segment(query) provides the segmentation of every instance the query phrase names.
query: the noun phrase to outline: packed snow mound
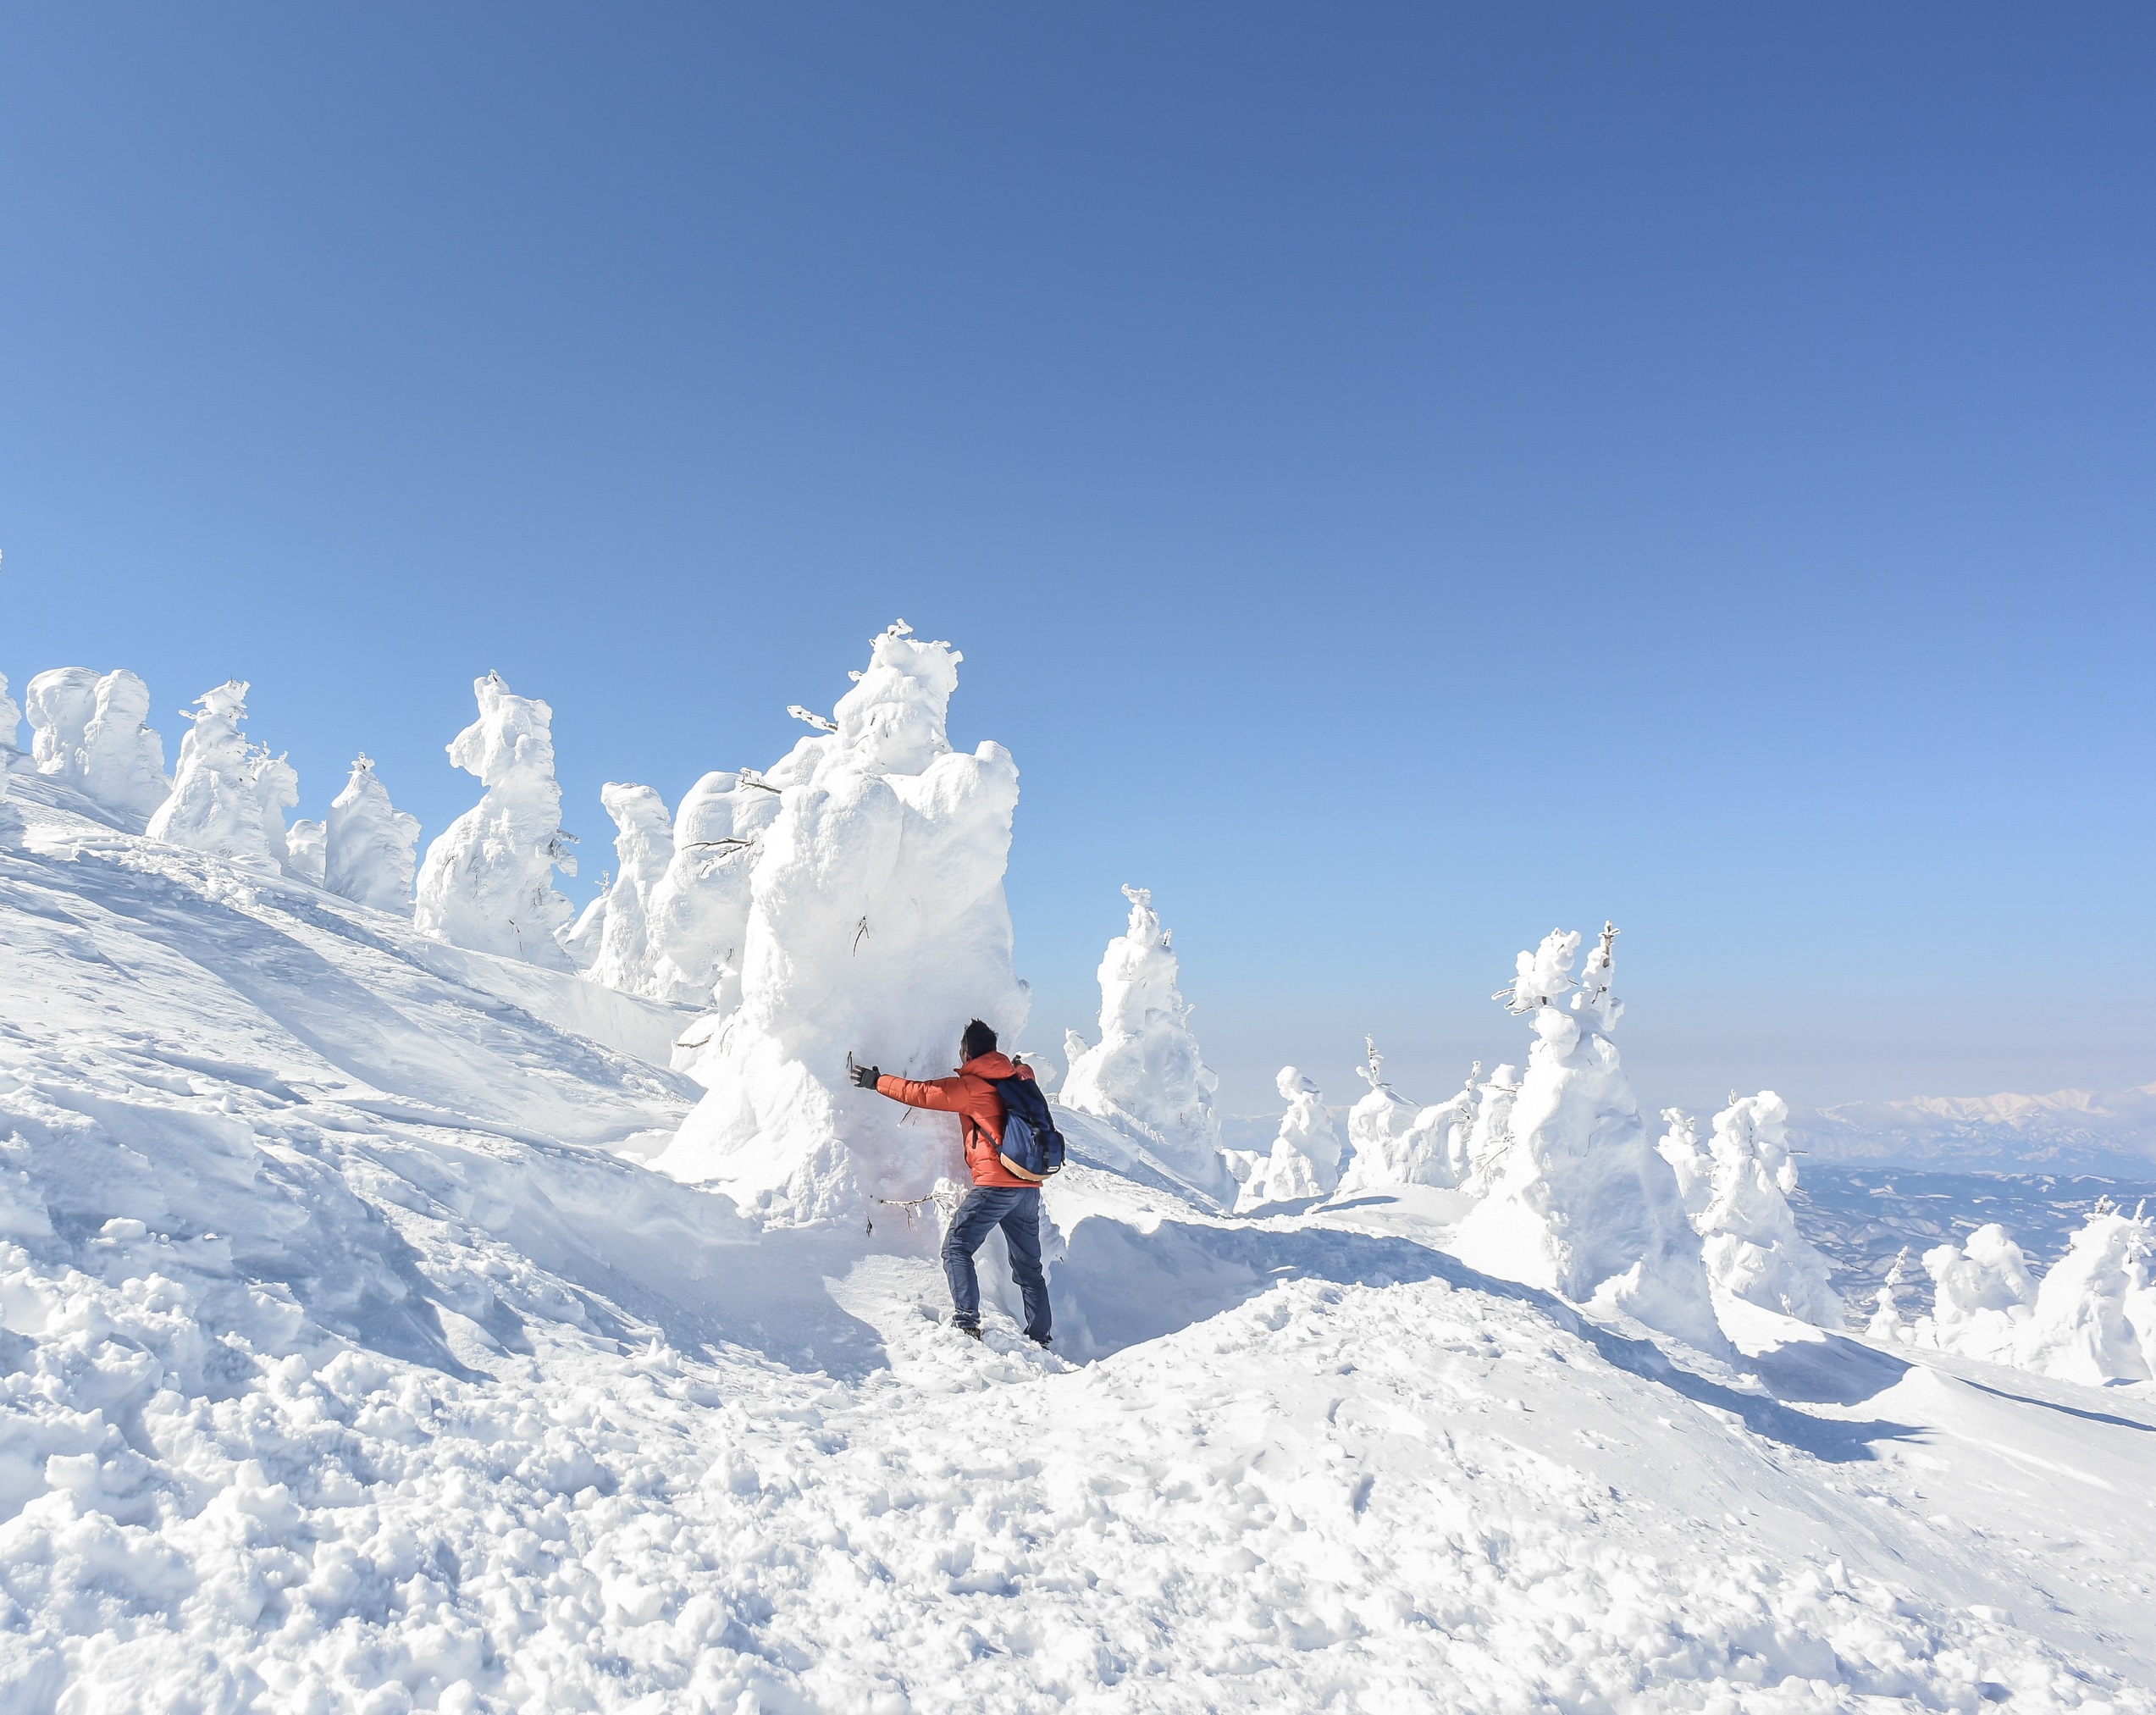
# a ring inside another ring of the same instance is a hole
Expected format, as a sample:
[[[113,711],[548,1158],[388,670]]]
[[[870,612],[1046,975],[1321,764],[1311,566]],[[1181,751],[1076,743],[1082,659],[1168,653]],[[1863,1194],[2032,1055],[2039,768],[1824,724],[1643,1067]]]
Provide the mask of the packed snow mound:
[[[33,731],[32,758],[39,772],[80,793],[106,809],[132,817],[147,817],[163,803],[172,787],[164,777],[162,739],[146,723],[151,699],[142,679],[122,669],[100,675],[90,668],[68,667],[45,671],[31,679],[26,691],[28,715]],[[5,735],[11,746],[16,723],[8,721]]]
[[[458,817],[428,848],[417,884],[414,920],[423,932],[452,944],[561,969],[570,962],[555,938],[575,916],[570,903],[553,888],[553,872],[577,873],[561,824],[561,791],[555,777],[550,706],[543,700],[515,695],[497,673],[490,672],[473,683],[479,716],[447,746],[451,763],[479,778],[485,790],[478,804]]]
[[[1512,1012],[1530,1017],[1535,1034],[1526,1074],[1508,1115],[1511,1142],[1492,1159],[1483,1196],[1460,1225],[1458,1254],[1490,1273],[1556,1292],[1575,1302],[1628,1314],[1646,1325],[1712,1351],[1722,1347],[1698,1236],[1685,1214],[1675,1174],[1650,1141],[1611,1034],[1623,1008],[1612,989],[1615,927],[1607,924],[1579,979],[1572,974],[1581,938],[1578,932],[1553,931],[1534,952],[1518,954],[1515,982],[1503,995]]]
[[[1230,1152],[1230,1170],[1238,1169],[1242,1187],[1236,1206],[1240,1210],[1327,1196],[1339,1186],[1342,1142],[1317,1084],[1293,1065],[1283,1067],[1276,1077],[1276,1090],[1288,1104],[1269,1153]]]
[[[1212,1100],[1219,1080],[1205,1065],[1188,1021],[1192,1009],[1179,993],[1179,961],[1147,888],[1124,887],[1130,910],[1125,933],[1109,941],[1097,972],[1102,994],[1099,1043],[1089,1046],[1073,1031],[1065,1041],[1070,1060],[1061,1093],[1063,1104],[1135,1130],[1185,1179],[1224,1201],[1233,1201],[1234,1186],[1223,1156],[1220,1124]]]
[[[704,1021],[690,1037],[690,1069],[709,1092],[656,1165],[681,1179],[725,1190],[767,1222],[865,1221],[879,1199],[909,1201],[962,1169],[954,1120],[904,1109],[850,1083],[848,1057],[915,1079],[949,1075],[966,1022],[977,1015],[1010,1041],[1024,1028],[1029,997],[1012,970],[1012,927],[1003,889],[1019,775],[1008,750],[989,741],[969,755],[951,749],[945,727],[961,656],[946,642],[917,640],[901,621],[872,642],[870,664],[825,726],[746,788],[776,797],[778,810],[755,832],[738,1003]]]
[[[2156,1528],[2145,1477],[2148,1397],[2028,1376],[2009,1390],[1959,1380],[1962,1361],[1910,1348],[1896,1356],[1790,1322],[1736,1369],[1656,1344],[1445,1253],[1446,1192],[1411,1187],[1359,1209],[1242,1221],[1212,1215],[1161,1172],[1101,1166],[1125,1134],[1072,1113],[1073,1165],[1048,1187],[1060,1358],[1033,1351],[992,1307],[984,1347],[942,1328],[933,1207],[857,1226],[772,1230],[638,1164],[696,1093],[660,1065],[684,1015],[572,976],[422,938],[406,919],[214,856],[118,833],[69,788],[19,779],[0,854],[0,1705],[11,1715],[225,1710],[738,1715],[746,1711],[1277,1710],[2015,1708],[2156,1712],[2146,1566]]]
[[[290,857],[284,812],[298,803],[297,775],[285,759],[250,741],[243,731],[248,684],[229,680],[198,697],[192,727],[184,737],[170,794],[150,818],[146,831],[152,839],[207,852],[247,867],[274,872],[285,871]]]
[[[354,761],[347,783],[331,803],[324,827],[324,860],[321,882],[334,893],[376,909],[401,913],[412,909],[420,822],[416,816],[395,809],[376,772],[373,761],[362,752]]]
[[[1702,1149],[1689,1117],[1669,1109],[1670,1128],[1657,1147],[1675,1173],[1683,1208],[1703,1241],[1704,1258],[1711,1285],[1731,1296],[1825,1327],[1839,1328],[1846,1309],[1833,1287],[1827,1260],[1800,1234],[1787,1198],[1798,1189],[1797,1167],[1788,1146],[1788,1105],[1773,1091],[1734,1099],[1714,1118],[1711,1142]]]

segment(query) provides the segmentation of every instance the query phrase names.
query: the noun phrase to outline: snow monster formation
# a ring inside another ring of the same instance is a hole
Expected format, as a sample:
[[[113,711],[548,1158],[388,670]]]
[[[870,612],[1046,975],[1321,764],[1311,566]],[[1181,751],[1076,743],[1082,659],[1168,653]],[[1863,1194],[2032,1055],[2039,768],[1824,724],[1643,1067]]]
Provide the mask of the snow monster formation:
[[[654,959],[649,909],[655,888],[672,864],[675,849],[671,817],[659,793],[648,786],[609,782],[601,787],[601,802],[617,827],[615,844],[617,868],[603,896],[594,903],[596,932],[583,946],[570,946],[571,955],[583,965],[588,949],[589,974],[594,981],[627,993],[649,993]]]
[[[1473,1065],[1462,1089],[1447,1101],[1418,1108],[1397,1094],[1382,1076],[1383,1059],[1372,1037],[1366,1036],[1366,1060],[1356,1071],[1370,1088],[1350,1111],[1348,1125],[1352,1158],[1341,1184],[1344,1195],[1411,1185],[1455,1187],[1462,1182],[1470,1165],[1469,1142],[1477,1118],[1477,1086],[1481,1064]]]
[[[1824,1327],[1839,1329],[1845,1319],[1844,1306],[1831,1285],[1827,1261],[1799,1232],[1786,1198],[1798,1187],[1797,1170],[1787,1142],[1788,1106],[1775,1092],[1736,1098],[1714,1118],[1712,1141],[1702,1149],[1689,1117],[1675,1109],[1664,1113],[1672,1126],[1657,1147],[1675,1173],[1686,1211],[1703,1242],[1704,1259],[1711,1284],[1732,1297]]]
[[[451,762],[478,777],[485,789],[478,804],[458,817],[428,848],[417,882],[413,920],[422,932],[458,946],[564,969],[571,962],[555,938],[575,915],[569,902],[553,888],[553,872],[577,873],[560,825],[561,790],[555,777],[549,704],[512,694],[498,674],[491,672],[473,684],[479,716],[447,747]]]
[[[1223,1153],[1220,1126],[1212,1099],[1219,1080],[1204,1065],[1187,1020],[1192,1010],[1179,993],[1179,961],[1146,888],[1124,887],[1130,910],[1125,934],[1109,941],[1097,973],[1102,992],[1101,1042],[1091,1047],[1074,1031],[1066,1038],[1070,1063],[1059,1097],[1064,1105],[1131,1129],[1164,1165],[1208,1194],[1232,1204],[1236,1191]]]
[[[616,823],[618,873],[562,940],[573,960],[594,982],[645,998],[678,1004],[700,1003],[727,1014],[739,1003],[740,966],[749,912],[750,880],[761,832],[778,814],[781,794],[752,771],[707,772],[685,796],[669,827],[662,799],[649,787],[609,784],[601,797]]]
[[[38,771],[83,794],[104,808],[132,817],[148,817],[163,804],[173,788],[164,776],[163,740],[146,723],[151,699],[142,679],[124,669],[101,675],[90,668],[66,667],[40,672],[26,686],[27,715],[33,730],[32,759]]]
[[[2142,1207],[2131,1217],[2100,1198],[2084,1225],[2073,1235],[2065,1254],[2038,1281],[2030,1274],[2026,1254],[1998,1223],[1979,1227],[1960,1246],[1943,1244],[1926,1253],[1921,1261],[1934,1281],[1934,1312],[1910,1324],[1881,1315],[1871,1327],[1874,1336],[2012,1365],[2062,1380],[2101,1386],[2156,1380],[2156,1226]]]
[[[2106,1198],[2100,1198],[2084,1225],[2071,1237],[2067,1252],[2042,1279],[2031,1314],[2016,1342],[2015,1361],[2021,1366],[2053,1377],[2098,1386],[2156,1380],[2156,1227],[2142,1206],[2128,1217]]]
[[[285,760],[249,741],[243,731],[248,683],[234,679],[197,697],[193,725],[183,739],[170,795],[150,818],[146,831],[149,838],[207,852],[251,868],[284,872],[290,858],[284,813],[298,801],[297,776]]]
[[[946,720],[962,656],[947,643],[917,639],[901,621],[873,641],[870,666],[819,728],[765,775],[741,777],[732,789],[771,797],[777,806],[748,845],[721,848],[750,853],[737,999],[683,1037],[693,1051],[687,1067],[708,1092],[654,1165],[679,1179],[724,1190],[749,1214],[774,1225],[858,1220],[878,1212],[871,1198],[916,1198],[960,1168],[955,1121],[907,1109],[849,1084],[848,1055],[912,1078],[948,1075],[965,1024],[977,1015],[1010,1042],[1025,1025],[1030,999],[1011,969],[1012,927],[1003,889],[1019,777],[1009,751],[991,741],[966,754],[950,747]]]
[[[1288,1104],[1269,1153],[1229,1152],[1230,1167],[1244,1182],[1236,1206],[1239,1213],[1269,1204],[1318,1198],[1330,1193],[1339,1184],[1343,1143],[1316,1083],[1291,1065],[1282,1068],[1276,1078],[1276,1090]]]
[[[1455,1249],[1472,1266],[1600,1308],[1617,1311],[1710,1351],[1725,1345],[1714,1314],[1699,1238],[1687,1219],[1673,1170],[1651,1144],[1611,1035],[1623,1007],[1612,993],[1614,927],[1607,924],[1579,979],[1572,974],[1581,938],[1577,932],[1552,931],[1535,952],[1519,954],[1514,984],[1499,995],[1515,1015],[1531,1017],[1536,1039],[1509,1117],[1510,1142],[1490,1163],[1486,1192],[1461,1224]]]
[[[330,805],[324,829],[324,886],[332,892],[365,905],[401,914],[412,910],[419,822],[415,816],[396,810],[374,771],[375,762],[363,752],[355,760],[348,782]]]
[[[21,761],[23,754],[14,742],[22,720],[21,710],[8,694],[8,682],[4,673],[0,673],[0,799],[4,799],[9,790],[8,777],[10,770]]]

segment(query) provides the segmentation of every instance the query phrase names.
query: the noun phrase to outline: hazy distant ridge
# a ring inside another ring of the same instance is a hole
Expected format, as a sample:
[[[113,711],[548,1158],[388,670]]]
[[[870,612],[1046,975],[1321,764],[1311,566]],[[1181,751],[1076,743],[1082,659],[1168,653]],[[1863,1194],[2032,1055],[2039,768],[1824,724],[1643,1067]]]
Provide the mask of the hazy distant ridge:
[[[1792,1126],[1810,1151],[1825,1159],[1849,1161],[1888,1161],[2005,1170],[2084,1172],[2142,1171],[2156,1159],[2156,1082],[2108,1094],[2072,1088],[2044,1094],[2003,1093],[1983,1097],[1918,1097],[1893,1101],[1848,1103],[1799,1114]]]

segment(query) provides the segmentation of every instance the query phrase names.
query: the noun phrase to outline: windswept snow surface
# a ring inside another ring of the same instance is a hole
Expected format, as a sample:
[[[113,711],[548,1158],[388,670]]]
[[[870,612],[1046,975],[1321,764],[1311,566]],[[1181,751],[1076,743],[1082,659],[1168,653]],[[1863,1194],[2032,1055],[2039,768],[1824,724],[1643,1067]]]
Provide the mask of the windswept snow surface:
[[[661,1065],[686,1012],[418,935],[407,923],[300,882],[124,834],[59,782],[18,775],[0,822],[0,1699],[8,1715],[196,1711],[865,1712],[2032,1709],[2153,1710],[2149,1389],[2089,1389],[1934,1353],[1878,1349],[1746,1306],[1732,1364],[1475,1272],[1443,1249],[1467,1194],[1412,1186],[1318,1214],[1242,1221],[1208,1214],[1110,1126],[1070,1114],[1074,1164],[1048,1189],[1060,1357],[1031,1352],[992,1307],[983,1347],[942,1327],[932,1208],[876,1221],[760,1230],[719,1197],[642,1167],[697,1093]]]

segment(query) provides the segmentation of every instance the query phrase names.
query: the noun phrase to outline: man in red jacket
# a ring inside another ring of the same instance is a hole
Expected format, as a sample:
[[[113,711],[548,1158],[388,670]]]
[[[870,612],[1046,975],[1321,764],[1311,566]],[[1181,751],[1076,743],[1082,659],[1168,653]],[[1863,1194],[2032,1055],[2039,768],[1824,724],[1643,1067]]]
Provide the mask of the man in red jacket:
[[[882,1074],[876,1066],[859,1067],[854,1071],[856,1083],[909,1105],[959,1115],[965,1158],[973,1182],[946,1236],[941,1253],[954,1305],[954,1322],[966,1333],[979,1340],[979,1288],[973,1256],[992,1229],[1000,1226],[1025,1310],[1027,1336],[1044,1347],[1050,1344],[1050,1308],[1041,1258],[1039,1185],[1009,1171],[1000,1157],[1005,1107],[993,1081],[1035,1075],[997,1050],[997,1032],[977,1018],[968,1024],[961,1041],[961,1066],[954,1076],[920,1082]]]

